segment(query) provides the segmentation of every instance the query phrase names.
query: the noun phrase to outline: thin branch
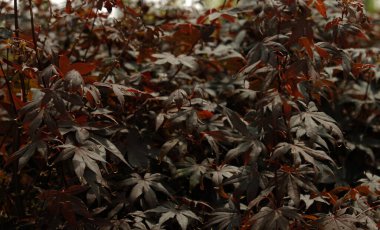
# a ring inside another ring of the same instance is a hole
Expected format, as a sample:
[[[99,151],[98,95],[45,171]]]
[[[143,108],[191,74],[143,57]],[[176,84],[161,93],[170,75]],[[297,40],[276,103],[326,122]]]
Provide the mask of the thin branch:
[[[20,78],[21,85],[21,89],[22,93],[21,91],[22,100],[23,102],[27,102],[27,94],[25,84],[25,79],[23,75],[21,74],[19,74]]]
[[[41,67],[40,62],[38,55],[37,39],[36,39],[34,23],[34,19],[32,7],[32,2],[33,1],[29,0],[29,5],[31,21],[32,36],[34,45],[34,49],[36,53],[36,58],[38,66],[39,69]]]
[[[92,33],[95,25],[95,22],[97,18],[99,9],[96,9],[96,11],[92,24],[90,29],[90,33]],[[84,55],[83,60],[85,60],[88,52],[91,46],[91,44],[89,44],[88,48],[86,50]]]
[[[81,40],[83,32],[89,20],[88,17],[87,17],[85,22],[83,26],[84,27],[80,32],[78,38],[76,38],[71,48],[70,49],[70,50],[67,55],[68,58],[70,58],[70,57],[75,50],[76,47],[80,40]],[[94,3],[92,3],[91,8],[94,6]]]
[[[137,29],[138,25],[138,23],[136,23],[131,30],[131,32],[127,38],[122,32],[123,40],[125,43],[120,53],[117,55],[111,68],[101,79],[101,82],[105,82],[110,74],[111,74],[115,67],[120,63],[120,59],[123,54],[128,47],[131,39],[130,38],[135,30]]]
[[[227,0],[224,0],[223,4],[221,8],[221,10],[224,10],[225,6],[226,6]]]
[[[183,64],[181,63],[178,67],[175,73],[170,77],[169,76],[169,80],[173,79],[182,69],[183,68]],[[188,55],[190,55],[193,51],[194,48],[199,41],[201,37],[199,37],[192,45],[190,49],[187,54]]]
[[[19,30],[18,15],[18,5],[17,0],[14,0],[14,12],[15,28],[15,32],[16,38],[19,38]]]
[[[105,82],[106,81],[108,77],[115,68],[119,63],[118,59],[115,59],[111,67],[107,73],[102,77],[101,82]]]
[[[3,73],[6,84],[6,85],[8,92],[12,108],[14,115],[17,116],[17,109],[14,101],[11,85],[8,78],[7,78],[6,74],[2,65],[2,63],[0,63],[0,66],[1,70]]]
[[[11,132],[11,131],[15,124],[13,121],[11,125],[10,124],[5,133],[6,134],[12,133]],[[8,135],[4,135],[2,138],[1,142],[0,143],[0,148],[2,148],[4,144],[6,139],[8,138],[6,137],[10,137]],[[8,158],[8,155],[6,151],[5,150],[4,155],[5,153]]]

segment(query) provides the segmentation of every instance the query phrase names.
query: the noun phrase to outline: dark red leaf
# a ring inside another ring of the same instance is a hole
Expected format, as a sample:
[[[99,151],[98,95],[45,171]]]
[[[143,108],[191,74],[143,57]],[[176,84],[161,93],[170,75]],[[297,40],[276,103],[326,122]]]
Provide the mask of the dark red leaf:
[[[197,114],[199,118],[203,120],[204,119],[211,119],[209,118],[213,117],[214,114],[211,112],[207,110],[200,110],[202,111],[197,111]]]
[[[316,0],[315,3],[315,7],[322,16],[326,18],[327,16],[326,11],[326,7],[324,3],[324,0]]]
[[[59,67],[63,74],[66,74],[70,69],[70,62],[69,58],[65,55],[60,55],[59,62]]]
[[[81,75],[85,75],[89,73],[95,69],[97,67],[94,64],[90,63],[75,63],[71,65],[70,64],[70,69],[74,69],[78,71]]]
[[[310,58],[313,58],[313,52],[312,47],[313,49],[314,45],[313,41],[310,40],[306,37],[300,37],[299,40],[299,44],[304,47],[307,53]]]

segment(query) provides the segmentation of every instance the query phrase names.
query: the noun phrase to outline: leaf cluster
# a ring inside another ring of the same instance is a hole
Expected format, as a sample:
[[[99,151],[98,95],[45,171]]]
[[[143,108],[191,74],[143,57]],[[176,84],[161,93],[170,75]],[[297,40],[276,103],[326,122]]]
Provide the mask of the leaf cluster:
[[[380,128],[379,48],[375,40],[380,38],[379,29],[366,14],[362,1],[289,0],[225,1],[219,8],[197,11],[167,5],[159,9],[143,1],[99,0],[68,0],[62,9],[46,1],[20,1],[17,9],[8,2],[0,2],[0,11],[18,17],[5,17],[0,32],[0,228],[79,229],[295,229],[378,229],[380,225],[379,210],[380,181],[379,172]],[[118,17],[111,20],[110,14],[116,10]]]

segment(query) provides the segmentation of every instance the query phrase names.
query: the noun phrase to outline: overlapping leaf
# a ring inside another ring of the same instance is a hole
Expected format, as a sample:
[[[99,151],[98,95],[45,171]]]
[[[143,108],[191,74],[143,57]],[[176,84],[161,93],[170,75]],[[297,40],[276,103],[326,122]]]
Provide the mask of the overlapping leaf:
[[[199,221],[201,220],[195,213],[183,206],[177,206],[174,204],[170,202],[167,203],[156,208],[145,211],[148,213],[157,213],[161,215],[158,222],[160,226],[164,224],[166,222],[171,219],[175,219],[177,223],[178,223],[182,230],[184,230],[188,229],[189,224],[194,220]]]
[[[138,198],[140,198],[143,194],[145,200],[150,207],[154,207],[158,204],[158,200],[155,191],[161,192],[170,197],[172,196],[168,191],[160,182],[162,176],[158,173],[150,174],[152,173],[146,173],[143,177],[136,173],[132,173],[130,178],[123,180],[119,185],[127,187],[132,187],[130,192],[129,199],[132,202],[136,202]]]
[[[96,174],[98,182],[102,182],[102,175],[99,167],[97,162],[101,162],[106,163],[106,161],[103,156],[102,149],[98,147],[98,145],[92,141],[86,140],[80,145],[74,145],[69,143],[67,144],[57,146],[63,149],[62,151],[56,159],[55,162],[66,160],[72,158],[73,167],[75,172],[77,176],[81,181],[86,182],[86,180],[84,177],[85,169],[87,168]]]
[[[258,230],[276,230],[278,229],[285,230],[289,229],[289,227],[291,220],[298,220],[302,217],[300,215],[294,207],[286,206],[281,207],[276,209],[273,209],[269,207],[265,207],[261,208],[259,212],[253,216],[250,220],[254,222],[253,227],[253,229]]]
[[[305,135],[319,145],[327,149],[329,149],[325,139],[329,141],[334,144],[339,141],[343,141],[343,134],[338,126],[336,121],[324,112],[319,112],[314,102],[310,102],[307,107],[307,111],[298,114],[291,117],[290,121],[291,131],[295,133],[298,139]]]
[[[302,159],[307,162],[315,166],[317,165],[317,161],[319,160],[323,160],[328,161],[332,164],[334,165],[335,164],[331,157],[325,152],[321,150],[312,149],[312,148],[306,146],[305,143],[301,142],[297,142],[293,144],[288,143],[284,142],[280,142],[275,148],[272,155],[272,159],[282,158],[285,154],[289,154],[292,156],[293,162],[297,166],[301,164],[302,163]]]

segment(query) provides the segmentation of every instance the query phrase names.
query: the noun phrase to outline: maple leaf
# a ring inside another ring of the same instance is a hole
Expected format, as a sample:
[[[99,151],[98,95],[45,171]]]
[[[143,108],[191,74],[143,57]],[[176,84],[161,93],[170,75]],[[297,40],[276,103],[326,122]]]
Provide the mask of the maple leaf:
[[[343,134],[338,126],[336,121],[324,112],[319,112],[314,102],[310,102],[307,107],[305,112],[301,112],[298,114],[291,117],[290,122],[291,132],[295,133],[297,138],[300,138],[306,135],[308,137],[320,146],[325,147],[323,148],[328,149],[328,145],[324,139],[328,139],[331,143],[335,144],[336,141],[343,141]]]
[[[368,186],[369,190],[375,193],[380,191],[380,177],[369,172],[366,172],[365,174],[366,178],[361,179],[358,181],[362,183],[360,184],[363,186]]]
[[[187,206],[178,206],[171,202],[168,202],[164,204],[157,207],[153,209],[147,210],[146,213],[157,213],[161,215],[159,219],[159,225],[163,225],[166,222],[171,219],[175,219],[176,221],[180,226],[182,230],[186,230],[187,229],[190,222],[194,220],[198,221],[202,221],[201,220],[195,213],[190,210],[185,207]]]
[[[69,71],[74,70],[75,70],[80,73],[78,74],[85,75],[89,73],[95,69],[96,67],[97,66],[92,63],[83,63],[79,62],[72,64],[71,63],[69,59],[66,55],[60,55],[59,61],[59,65],[61,72],[62,70],[63,75],[66,75]]]
[[[63,150],[55,160],[54,163],[72,158],[74,170],[77,176],[82,182],[87,183],[87,181],[84,176],[86,168],[90,169],[96,176],[98,182],[102,183],[103,181],[102,175],[99,167],[97,162],[102,162],[106,164],[105,155],[101,148],[95,143],[91,141],[87,140],[82,143],[82,144],[77,146],[70,143],[65,144],[57,146],[58,148],[62,148]]]
[[[343,208],[336,211],[336,213],[322,214],[320,214],[321,218],[316,221],[316,225],[317,224],[319,229],[326,230],[335,230],[346,229],[351,230],[357,229],[356,224],[359,220],[357,219],[355,215],[347,214],[347,208]]]
[[[296,168],[290,167],[285,165],[281,167],[278,173],[278,179],[280,186],[281,191],[285,191],[293,201],[296,207],[300,202],[300,187],[310,192],[317,192],[318,190],[313,183],[311,176],[314,174],[314,170],[306,165],[301,165]],[[274,185],[274,183],[271,184]]]
[[[293,220],[297,220],[302,219],[300,215],[294,207],[286,206],[281,207],[276,209],[273,209],[269,207],[264,207],[260,209],[260,211],[251,218],[250,221],[254,222],[253,227],[254,230],[276,230],[278,229],[285,230],[289,229],[290,221]]]
[[[326,11],[326,7],[324,3],[324,0],[315,0],[314,3],[315,8],[316,8],[321,15],[326,18],[327,16]]]
[[[302,142],[297,142],[293,144],[288,143],[284,142],[280,142],[275,148],[275,149],[272,154],[272,159],[276,159],[279,158],[288,153],[293,156],[293,163],[297,166],[299,166],[302,162],[302,158],[307,162],[312,164],[314,166],[318,165],[316,160],[326,160],[330,162],[331,164],[335,165],[334,161],[332,160],[330,156],[327,155],[327,153],[321,150],[316,150],[308,147]]]
[[[176,170],[175,176],[177,177],[190,176],[189,181],[190,185],[190,189],[192,189],[199,184],[200,184],[203,177],[206,173],[208,169],[210,163],[210,159],[206,159],[204,160],[199,164],[197,164],[193,158],[187,157],[186,157],[185,161],[178,164],[179,169]]]
[[[69,226],[75,228],[78,224],[77,219],[77,215],[88,218],[92,216],[91,215],[87,207],[83,201],[79,198],[74,195],[79,194],[87,190],[87,188],[79,185],[73,185],[61,191],[55,190],[54,189],[48,190],[42,192],[39,197],[41,200],[46,202],[47,207],[47,211],[51,217],[51,222],[49,222],[49,227],[53,227],[56,221],[53,221],[61,214],[64,219],[68,222]]]
[[[227,178],[225,179],[231,178],[231,177],[239,172],[240,172],[239,168],[235,166],[225,164],[217,166],[216,167],[214,170],[211,170],[205,175],[210,178],[214,184],[215,185],[219,186],[222,185],[224,179]]]
[[[156,58],[155,64],[161,65],[164,64],[168,63],[175,66],[181,64],[182,64],[192,69],[196,69],[197,68],[197,64],[194,57],[189,56],[182,54],[178,56],[177,57],[170,53],[164,52],[165,53],[157,54],[153,54],[152,56]]]
[[[46,142],[42,140],[36,140],[24,146],[14,153],[11,156],[8,160],[7,164],[11,163],[13,160],[18,159],[18,170],[21,170],[28,162],[33,155],[37,152],[43,155],[45,160],[46,159],[47,159],[48,148]]]
[[[129,199],[131,202],[135,202],[140,196],[144,195],[144,199],[150,207],[157,205],[158,203],[157,197],[155,191],[158,191],[165,194],[170,197],[172,196],[165,187],[159,182],[162,177],[161,174],[157,173],[152,174],[147,172],[143,177],[136,173],[132,173],[130,178],[123,180],[120,185],[125,187],[129,187],[133,186],[130,192]]]
[[[238,209],[233,202],[229,201],[224,207],[216,209],[211,213],[209,214],[210,218],[206,223],[205,227],[207,228],[213,226],[213,225],[217,225],[217,229],[234,229],[239,227],[240,226],[241,218],[242,218],[240,213]]]
[[[318,196],[313,198],[311,198],[310,194],[301,194],[300,196],[300,200],[304,202],[306,207],[305,208],[306,210],[310,208],[310,206],[314,204],[316,202],[324,203],[328,205],[330,204],[329,202],[325,200],[327,197]]]
[[[125,159],[123,155],[117,147],[109,139],[102,137],[98,135],[90,134],[90,138],[94,141],[102,146],[107,150],[110,152],[124,163],[130,167],[132,168]]]
[[[261,142],[257,140],[247,139],[241,143],[236,147],[228,151],[225,157],[225,161],[227,162],[245,153],[248,153],[250,158],[252,161],[256,161],[260,154],[264,152],[265,152],[265,147],[262,142]]]
[[[112,90],[120,104],[124,106],[125,104],[125,100],[124,96],[131,96],[142,95],[146,95],[150,96],[150,94],[133,88],[118,84],[109,83],[95,82],[94,85],[104,87]]]

